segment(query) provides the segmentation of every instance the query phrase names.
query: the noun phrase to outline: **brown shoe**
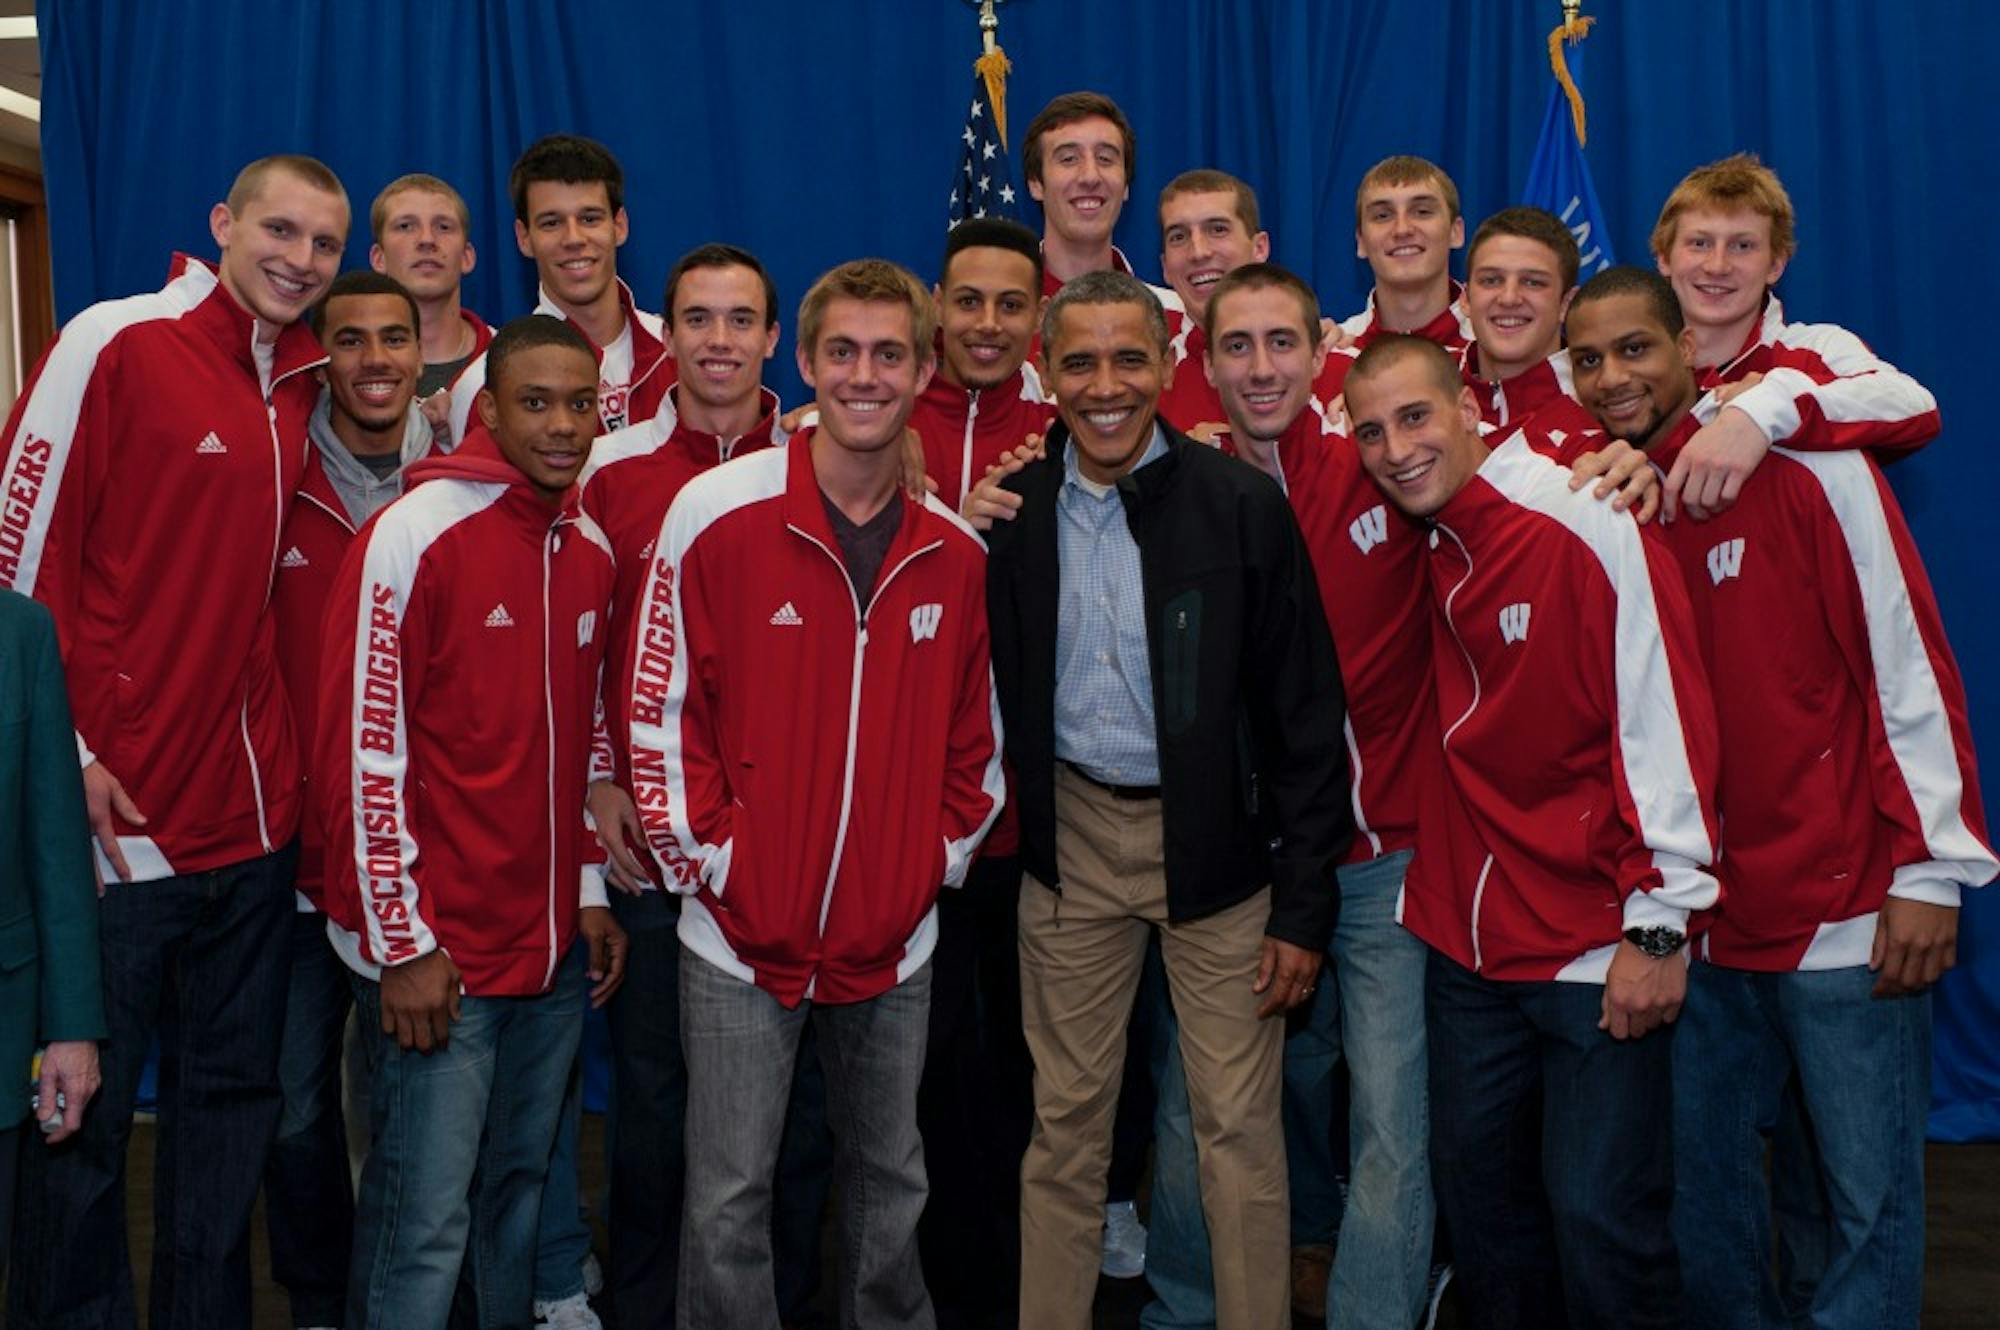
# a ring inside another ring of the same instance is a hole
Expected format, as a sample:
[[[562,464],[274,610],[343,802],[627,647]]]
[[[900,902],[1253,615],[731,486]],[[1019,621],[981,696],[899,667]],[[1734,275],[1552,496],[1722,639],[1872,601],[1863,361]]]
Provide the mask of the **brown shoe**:
[[[1334,1249],[1327,1245],[1307,1245],[1293,1248],[1291,1254],[1291,1304],[1294,1315],[1317,1323],[1325,1321],[1329,1278]]]

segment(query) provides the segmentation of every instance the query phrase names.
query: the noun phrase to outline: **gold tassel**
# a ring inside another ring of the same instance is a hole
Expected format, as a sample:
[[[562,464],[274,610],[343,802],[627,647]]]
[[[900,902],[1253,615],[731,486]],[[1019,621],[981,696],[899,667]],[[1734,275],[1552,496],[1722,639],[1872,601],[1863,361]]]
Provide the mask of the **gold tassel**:
[[[1007,140],[1006,109],[1005,105],[1007,77],[1012,68],[1003,49],[996,45],[975,61],[975,73],[983,79],[989,102],[993,110],[994,122],[1004,148]]]
[[[1586,141],[1586,122],[1584,101],[1568,69],[1563,49],[1563,44],[1576,45],[1587,35],[1596,19],[1579,15],[1568,18],[1550,33],[1547,42],[1551,67],[1570,104],[1574,126],[1580,148]]]

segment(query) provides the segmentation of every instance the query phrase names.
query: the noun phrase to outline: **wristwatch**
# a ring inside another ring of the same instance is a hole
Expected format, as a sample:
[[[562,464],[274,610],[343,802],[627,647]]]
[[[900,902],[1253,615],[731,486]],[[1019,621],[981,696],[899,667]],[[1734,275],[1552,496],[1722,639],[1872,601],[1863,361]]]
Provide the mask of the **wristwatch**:
[[[1650,959],[1663,959],[1678,952],[1687,942],[1686,932],[1664,925],[1629,927],[1623,934],[1624,938]]]

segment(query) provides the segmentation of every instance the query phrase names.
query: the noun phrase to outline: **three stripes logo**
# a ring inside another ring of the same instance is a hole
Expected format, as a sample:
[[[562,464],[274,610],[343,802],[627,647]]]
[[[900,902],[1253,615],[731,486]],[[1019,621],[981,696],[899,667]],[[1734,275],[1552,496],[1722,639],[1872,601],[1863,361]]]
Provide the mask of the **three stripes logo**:
[[[1350,537],[1363,555],[1367,555],[1375,546],[1384,542],[1387,537],[1387,523],[1385,505],[1376,505],[1359,516],[1349,526]]]
[[[295,544],[287,550],[280,561],[280,568],[293,569],[309,566],[309,560]]]
[[[1528,634],[1531,614],[1531,604],[1523,602],[1502,607],[1498,617],[1503,642],[1510,644],[1525,641]]]
[[[196,445],[195,451],[197,455],[227,454],[228,449],[215,432],[211,431]]]
[[[913,643],[928,639],[934,639],[941,621],[942,607],[941,603],[927,603],[913,608],[909,617],[910,629]]]
[[[778,626],[803,626],[805,622],[803,618],[796,609],[792,602],[787,601],[775,612],[771,616],[769,620],[770,624]]]
[[[515,626],[515,621],[506,608],[503,603],[496,605],[485,618],[484,623],[487,628],[510,628]]]
[[[1725,580],[1740,577],[1744,548],[1744,539],[1739,537],[1722,542],[1711,548],[1706,555],[1707,567],[1713,583],[1718,586]]]

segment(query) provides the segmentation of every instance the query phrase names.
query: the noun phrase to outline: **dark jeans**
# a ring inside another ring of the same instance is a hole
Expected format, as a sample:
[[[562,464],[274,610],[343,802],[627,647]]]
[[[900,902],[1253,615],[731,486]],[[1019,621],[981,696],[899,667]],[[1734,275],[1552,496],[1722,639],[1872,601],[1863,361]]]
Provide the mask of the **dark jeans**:
[[[99,908],[108,1037],[101,1047],[102,1086],[85,1115],[80,1133],[59,1147],[26,1151],[22,1160],[20,1207],[36,1221],[17,1232],[8,1308],[11,1330],[132,1329],[138,1322],[127,1241],[124,1169],[140,1075],[156,1035],[160,1044],[149,1325],[155,1330],[229,1330],[250,1325],[249,1223],[281,1107],[278,1071],[290,947],[295,847],[215,870],[147,882],[110,884]]]
[[[352,1004],[348,970],[329,943],[323,914],[296,912],[291,923],[289,981],[278,1072],[283,1106],[265,1171],[264,1186],[272,1279],[287,1290],[294,1326],[333,1326],[342,1321],[353,1224],[353,1197],[341,1096],[341,1052],[346,1018]]]
[[[1433,1174],[1440,1209],[1452,1234],[1463,1321],[1472,1330],[1545,1330],[1559,1326],[1636,1330],[1684,1325],[1682,1284],[1670,1227],[1674,1183],[1671,1097],[1672,1025],[1635,1040],[1619,1041],[1598,1029],[1604,988],[1587,982],[1492,982],[1433,951],[1426,974]]]
[[[612,1101],[608,1127],[610,1189],[607,1288],[613,1322],[623,1330],[667,1330],[674,1325],[684,1181],[687,1072],[680,1038],[678,900],[655,891],[636,898],[613,890],[610,904],[630,943],[624,982],[607,1010],[613,1057]],[[809,1025],[798,1055],[774,1184],[772,1230],[777,1302],[785,1324],[808,1323],[822,1278],[820,1237],[832,1170],[832,1139],[826,1116],[824,1080]]]
[[[975,860],[962,887],[940,893],[926,1062],[916,1107],[931,1195],[918,1228],[922,1260],[940,1326],[1015,1324],[1020,1262],[1019,1169],[1033,1123],[1032,1063],[1022,1030],[1017,917],[1021,872],[1018,858]]]

